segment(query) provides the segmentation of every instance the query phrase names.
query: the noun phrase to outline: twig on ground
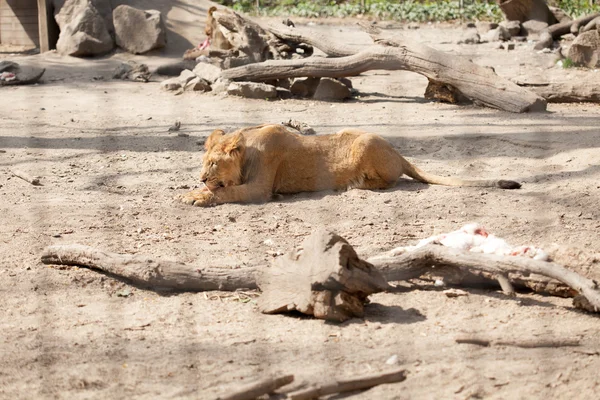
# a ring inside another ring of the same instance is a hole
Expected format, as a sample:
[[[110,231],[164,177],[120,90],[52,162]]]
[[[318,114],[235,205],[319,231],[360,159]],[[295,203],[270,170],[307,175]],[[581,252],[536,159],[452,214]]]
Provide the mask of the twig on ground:
[[[580,346],[580,341],[576,339],[549,339],[531,340],[527,339],[523,340],[497,340],[478,337],[470,337],[458,337],[455,339],[456,343],[463,344],[471,344],[484,347],[495,346],[503,346],[525,348],[547,348],[570,347],[575,347]]]
[[[40,181],[41,178],[37,176],[32,176],[22,171],[16,170],[10,170],[10,173],[14,176],[23,180],[35,186],[42,186],[41,179]]]
[[[240,388],[229,394],[224,396],[219,396],[216,400],[252,400],[263,395],[271,393],[277,389],[294,381],[294,375],[285,375],[285,376],[265,378],[259,381],[252,383]]]
[[[358,390],[364,390],[379,385],[384,384],[401,382],[406,379],[406,371],[402,369],[390,372],[381,373],[347,380],[339,380],[323,384],[316,385],[293,392],[287,393],[288,398],[292,400],[302,400],[311,399],[331,394],[348,392]]]

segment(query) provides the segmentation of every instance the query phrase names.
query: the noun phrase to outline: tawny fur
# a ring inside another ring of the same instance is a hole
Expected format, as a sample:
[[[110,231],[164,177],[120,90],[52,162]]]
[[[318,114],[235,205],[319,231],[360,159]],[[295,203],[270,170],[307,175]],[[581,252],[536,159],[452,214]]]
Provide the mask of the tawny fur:
[[[266,202],[275,194],[286,194],[327,190],[364,189],[385,189],[394,187],[401,176],[406,175],[423,183],[457,186],[497,187],[509,189],[521,187],[517,182],[497,180],[465,180],[453,177],[442,177],[422,171],[404,158],[382,137],[354,129],[346,129],[331,135],[305,136],[292,133],[280,125],[261,125],[226,134],[221,130],[214,131],[206,141],[201,179],[207,187],[184,194],[179,199],[185,203],[201,206],[235,202]]]

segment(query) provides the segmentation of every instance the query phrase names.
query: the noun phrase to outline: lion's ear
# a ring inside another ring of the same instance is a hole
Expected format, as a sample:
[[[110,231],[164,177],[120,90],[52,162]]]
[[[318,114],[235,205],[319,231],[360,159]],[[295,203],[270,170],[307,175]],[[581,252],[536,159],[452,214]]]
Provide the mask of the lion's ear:
[[[243,136],[241,132],[238,132],[232,136],[223,146],[223,151],[227,154],[231,155],[233,152],[241,150],[245,145],[245,141]]]
[[[204,146],[207,151],[211,149],[225,133],[223,130],[217,129],[212,132],[207,139]]]

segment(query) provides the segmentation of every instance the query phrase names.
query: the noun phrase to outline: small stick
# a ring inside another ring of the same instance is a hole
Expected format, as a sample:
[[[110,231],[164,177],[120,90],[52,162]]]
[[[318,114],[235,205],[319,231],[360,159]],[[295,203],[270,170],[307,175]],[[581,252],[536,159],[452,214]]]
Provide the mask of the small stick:
[[[219,396],[216,400],[252,400],[260,396],[274,392],[277,389],[290,383],[294,380],[294,375],[286,375],[284,376],[267,378],[247,385],[226,396]]]
[[[497,274],[496,278],[504,294],[508,296],[515,296],[516,294],[515,290],[513,286],[506,275],[502,274]]]
[[[406,379],[406,370],[396,370],[396,371],[367,376],[359,378],[347,380],[341,380],[314,386],[286,394],[290,400],[303,400],[310,399],[331,394],[347,392],[366,389],[382,384],[401,382]]]
[[[456,343],[463,344],[471,344],[486,347],[493,346],[504,346],[524,348],[547,348],[570,347],[575,347],[580,346],[580,341],[576,339],[552,339],[530,340],[520,340],[516,341],[512,340],[494,340],[478,337],[459,337],[455,339]]]
[[[21,179],[35,186],[42,186],[41,182],[40,181],[40,177],[34,176],[36,177],[33,177],[26,173],[22,171],[16,170],[10,170],[11,174],[16,177]]]

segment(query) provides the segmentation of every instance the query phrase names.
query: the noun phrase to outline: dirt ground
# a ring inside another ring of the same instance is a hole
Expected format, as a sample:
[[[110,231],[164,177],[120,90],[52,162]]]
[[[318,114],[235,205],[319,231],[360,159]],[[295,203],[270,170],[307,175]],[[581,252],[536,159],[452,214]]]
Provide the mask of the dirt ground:
[[[409,72],[373,71],[351,79],[361,95],[342,104],[304,100],[263,101],[194,93],[176,96],[160,90],[158,79],[146,84],[110,80],[111,71],[124,59],[132,58],[156,66],[178,55],[171,51],[153,56],[135,57],[120,53],[100,59],[84,60],[49,54],[30,56],[0,54],[0,58],[48,68],[43,83],[35,86],[0,88],[0,300],[0,399],[98,399],[213,398],[249,381],[271,374],[295,373],[297,381],[319,382],[327,378],[348,377],[405,367],[409,374],[406,381],[354,394],[355,399],[470,399],[595,398],[600,388],[600,330],[597,316],[574,310],[571,300],[523,293],[512,299],[498,291],[468,290],[469,296],[448,299],[438,288],[374,295],[364,317],[338,325],[296,316],[268,316],[256,312],[255,293],[169,293],[144,290],[84,268],[41,265],[40,254],[46,245],[80,243],[119,253],[140,253],[192,263],[230,266],[262,264],[299,243],[320,225],[342,234],[365,257],[476,221],[513,244],[531,244],[546,248],[556,246],[594,261],[584,273],[599,277],[600,241],[600,150],[599,106],[589,104],[549,105],[547,113],[517,115],[485,108],[439,104],[422,99],[427,79]],[[524,188],[514,191],[428,186],[403,179],[394,190],[331,192],[287,196],[264,205],[227,204],[202,210],[176,203],[172,197],[198,184],[203,139],[213,130],[291,119],[303,120],[322,134],[353,126],[383,135],[420,167],[437,174],[518,179]],[[454,44],[461,35],[459,27],[424,25],[418,30],[405,30],[398,24],[389,24],[401,34],[455,54],[462,54],[508,78],[527,72],[543,74],[554,61],[551,55],[537,55],[526,42],[508,53],[491,44],[472,46]],[[455,343],[456,336],[470,333],[504,339],[567,338],[581,340],[581,347],[526,349],[500,346],[484,347]],[[188,22],[177,26],[180,48],[197,41],[207,6],[182,7],[189,2],[169,10]],[[370,38],[355,27],[338,21],[334,24],[312,26],[355,46],[367,45]],[[8,172],[16,169],[41,176],[43,186],[32,186]],[[176,120],[180,120],[185,138],[167,131]],[[392,355],[399,357],[396,365],[385,364]]]

